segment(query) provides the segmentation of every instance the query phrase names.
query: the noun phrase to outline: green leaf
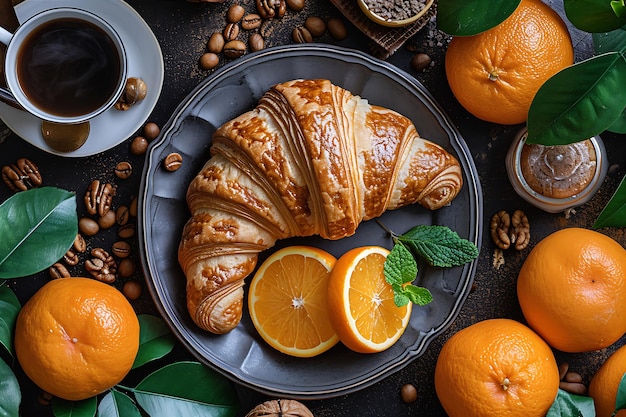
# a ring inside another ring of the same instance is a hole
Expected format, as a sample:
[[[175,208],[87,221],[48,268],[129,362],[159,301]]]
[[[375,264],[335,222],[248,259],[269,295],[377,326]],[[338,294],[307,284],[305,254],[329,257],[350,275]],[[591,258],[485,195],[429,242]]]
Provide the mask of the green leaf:
[[[12,290],[5,286],[0,286],[0,342],[11,355],[14,355],[13,348],[13,334],[16,320],[21,307],[20,303],[15,294]]]
[[[620,183],[617,189],[594,223],[592,227],[596,229],[606,227],[622,227],[626,226],[626,177],[624,177]]]
[[[626,89],[622,87],[626,84],[626,61],[619,53],[608,53],[593,57],[560,71],[545,82],[536,94],[529,110],[527,143],[536,143],[544,145],[561,145],[581,141],[597,135],[607,129],[622,113],[626,105]]]
[[[593,399],[587,396],[581,396],[569,393],[559,388],[557,396],[551,407],[545,417],[595,417],[595,411]]]
[[[19,417],[19,406],[21,402],[21,394],[18,381],[12,370],[4,361],[0,360],[0,417]]]
[[[137,403],[152,417],[169,417],[173,416],[200,417],[206,416],[217,417],[231,417],[236,415],[240,407],[237,395],[231,382],[221,375],[198,362],[178,362],[166,366],[150,374],[133,389]]]
[[[592,34],[592,38],[594,47],[594,51],[596,55],[611,52],[624,52],[626,49],[626,27],[621,27],[623,28],[604,33],[596,33]]]
[[[112,389],[100,402],[97,410],[98,412],[98,417],[141,417],[141,413],[131,398],[118,390]]]
[[[48,267],[60,259],[71,246],[78,232],[78,226],[75,194],[64,190],[50,187],[42,187],[17,193],[0,205],[0,270],[0,278],[15,278],[31,275]]]
[[[521,0],[468,0],[464,1],[452,0],[439,0],[437,7],[437,28],[450,35],[459,36],[468,36],[478,34],[494,27],[502,22],[514,12]]]
[[[403,294],[408,297],[413,304],[422,306],[430,303],[433,299],[431,292],[426,288],[413,285],[405,285]]]
[[[465,239],[460,238],[458,234],[445,226],[432,225],[428,226],[424,225],[418,225],[396,239],[407,246],[413,253],[427,261],[430,266],[447,267],[460,266],[476,258],[479,252],[476,246],[471,242]]]
[[[605,32],[614,30],[626,24],[626,20],[619,17],[614,10],[610,0],[564,0],[564,9],[568,20],[579,29],[586,32]],[[616,9],[620,9],[620,5],[615,5]]]
[[[394,246],[384,262],[384,273],[386,281],[393,286],[394,284],[401,286],[402,284],[412,282],[416,278],[418,270],[416,261],[410,251],[401,243],[394,245]]]
[[[622,112],[622,114],[606,129],[609,131],[615,133],[622,134],[626,134],[626,110]]]
[[[53,415],[56,417],[93,417],[96,415],[97,407],[97,397],[95,396],[84,400],[78,401],[71,401],[62,399],[58,397],[53,397],[52,402]]]
[[[624,2],[624,0],[614,0],[610,2],[610,5],[613,11],[618,18],[625,19],[626,17],[626,6]]]
[[[620,382],[616,396],[615,412],[619,411],[620,410],[626,409],[626,374],[624,374],[621,379]]]
[[[140,327],[140,346],[132,368],[136,368],[141,366],[148,362],[161,358],[170,352],[174,347],[176,340],[171,331],[162,318],[151,315],[144,314],[138,316]]]

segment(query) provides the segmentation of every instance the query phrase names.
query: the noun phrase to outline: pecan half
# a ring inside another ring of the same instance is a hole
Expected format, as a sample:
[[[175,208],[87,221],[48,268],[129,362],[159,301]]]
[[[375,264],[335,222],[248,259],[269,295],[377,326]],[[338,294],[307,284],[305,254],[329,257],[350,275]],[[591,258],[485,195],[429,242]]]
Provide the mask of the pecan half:
[[[32,188],[39,187],[42,183],[42,177],[37,166],[31,161],[25,158],[21,158],[16,161],[16,164],[7,165],[2,168],[2,179],[9,188],[10,189],[15,192],[22,191]]]
[[[108,252],[101,248],[96,248],[91,251],[92,258],[85,261],[85,268],[93,277],[100,281],[107,283],[113,283],[117,278],[117,264],[112,256]]]
[[[103,183],[98,180],[93,180],[89,186],[84,198],[84,200],[88,213],[92,215],[98,214],[99,216],[103,216],[107,214],[111,208],[113,196],[115,195],[116,191],[115,187],[108,183]]]
[[[256,6],[260,16],[264,19],[281,18],[283,17],[286,11],[286,4],[285,0],[256,0]]]

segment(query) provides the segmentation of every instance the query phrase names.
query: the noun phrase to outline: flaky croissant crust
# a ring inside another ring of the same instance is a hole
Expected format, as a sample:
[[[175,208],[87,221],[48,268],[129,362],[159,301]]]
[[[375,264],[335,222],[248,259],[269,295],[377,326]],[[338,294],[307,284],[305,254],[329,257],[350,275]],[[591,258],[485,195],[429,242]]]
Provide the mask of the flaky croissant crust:
[[[231,331],[241,320],[244,280],[256,267],[258,253],[274,245],[277,240],[297,236],[319,235],[327,239],[338,239],[354,234],[361,221],[377,217],[386,211],[416,203],[433,210],[449,204],[462,187],[462,173],[458,161],[440,146],[420,137],[411,121],[397,112],[373,105],[326,80],[294,80],[274,86],[261,99],[256,108],[222,125],[214,134],[210,158],[188,187],[187,200],[192,216],[184,227],[179,248],[179,261],[187,279],[187,307],[195,323],[204,329],[217,334]]]

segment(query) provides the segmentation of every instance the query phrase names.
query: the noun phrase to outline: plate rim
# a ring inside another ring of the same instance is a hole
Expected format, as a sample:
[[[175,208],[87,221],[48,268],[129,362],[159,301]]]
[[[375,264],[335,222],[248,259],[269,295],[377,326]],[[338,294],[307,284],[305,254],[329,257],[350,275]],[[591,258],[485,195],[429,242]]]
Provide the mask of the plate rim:
[[[476,270],[478,258],[463,266],[461,274],[466,274],[468,278],[464,283],[462,290],[452,306],[452,312],[445,321],[425,334],[415,350],[403,352],[403,359],[368,376],[342,386],[322,390],[312,391],[292,390],[257,384],[242,379],[241,375],[220,367],[213,363],[196,351],[193,345],[181,332],[179,326],[185,328],[184,324],[167,312],[158,292],[157,285],[151,273],[153,269],[148,258],[146,243],[147,239],[144,221],[149,216],[146,212],[149,185],[153,178],[148,174],[158,168],[159,162],[154,154],[161,146],[166,145],[168,133],[177,126],[185,111],[196,98],[226,77],[251,61],[283,54],[327,54],[351,57],[392,73],[414,89],[419,90],[429,101],[429,105],[438,111],[441,123],[445,123],[446,131],[451,134],[450,141],[462,164],[469,172],[464,176],[471,182],[465,181],[470,190],[470,205],[474,212],[469,214],[474,230],[470,227],[470,239],[480,250],[482,237],[482,192],[477,172],[467,144],[438,103],[426,88],[410,74],[388,63],[356,50],[339,46],[322,44],[276,46],[247,55],[226,65],[196,86],[177,107],[156,140],[152,142],[146,154],[139,194],[138,230],[141,264],[147,279],[148,289],[157,308],[176,336],[194,357],[233,381],[261,393],[274,396],[278,395],[298,399],[319,399],[336,397],[366,388],[398,371],[423,354],[429,345],[451,325],[458,316],[469,294]]]

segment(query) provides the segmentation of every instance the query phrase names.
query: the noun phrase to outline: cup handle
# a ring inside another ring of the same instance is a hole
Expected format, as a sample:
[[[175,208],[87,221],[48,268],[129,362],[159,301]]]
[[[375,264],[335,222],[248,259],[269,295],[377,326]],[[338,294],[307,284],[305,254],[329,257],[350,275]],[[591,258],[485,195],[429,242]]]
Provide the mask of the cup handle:
[[[5,29],[1,26],[0,27],[0,42],[4,44],[4,45],[8,45],[13,35],[13,34]]]

